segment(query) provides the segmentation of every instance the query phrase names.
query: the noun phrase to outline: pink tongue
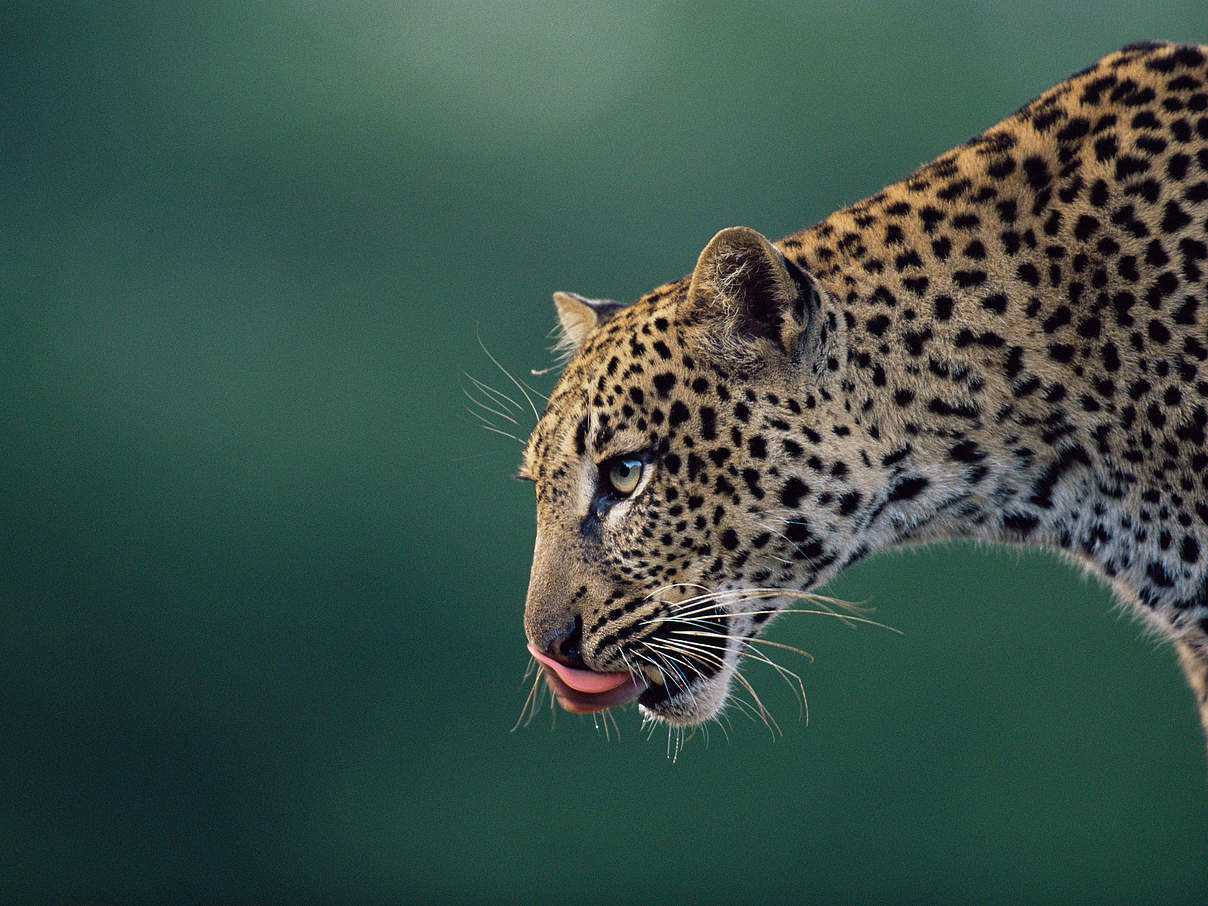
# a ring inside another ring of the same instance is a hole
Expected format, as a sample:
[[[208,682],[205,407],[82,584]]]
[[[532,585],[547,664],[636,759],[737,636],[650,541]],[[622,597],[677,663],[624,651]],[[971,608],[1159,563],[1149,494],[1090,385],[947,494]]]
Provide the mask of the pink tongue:
[[[534,658],[544,665],[555,671],[565,684],[576,691],[592,694],[607,692],[617,688],[630,680],[630,674],[621,672],[604,673],[573,668],[567,666],[542,653],[530,643],[526,646]]]

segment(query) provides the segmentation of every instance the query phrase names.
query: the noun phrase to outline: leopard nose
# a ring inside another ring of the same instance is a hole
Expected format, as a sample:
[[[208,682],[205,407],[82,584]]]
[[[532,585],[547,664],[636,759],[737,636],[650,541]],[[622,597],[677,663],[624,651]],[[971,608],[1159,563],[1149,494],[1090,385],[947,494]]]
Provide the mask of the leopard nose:
[[[549,655],[564,665],[577,669],[588,669],[582,657],[582,618],[576,614],[572,629],[552,639],[545,650]]]

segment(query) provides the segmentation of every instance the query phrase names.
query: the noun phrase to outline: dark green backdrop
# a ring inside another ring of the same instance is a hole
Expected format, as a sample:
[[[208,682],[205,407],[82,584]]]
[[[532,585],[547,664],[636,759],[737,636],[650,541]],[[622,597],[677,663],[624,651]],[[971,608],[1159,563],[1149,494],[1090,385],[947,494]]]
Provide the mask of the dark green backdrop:
[[[954,548],[878,558],[841,578],[833,593],[870,602],[902,635],[810,617],[785,618],[771,636],[811,650],[816,662],[783,656],[805,679],[812,719],[804,726],[790,692],[767,668],[749,674],[785,729],[779,739],[740,715],[668,760],[665,733],[643,736],[635,711],[619,714],[620,742],[565,714],[510,733],[526,694],[521,614],[533,528],[531,489],[510,480],[520,446],[480,429],[465,412],[463,373],[506,387],[478,341],[519,374],[545,366],[555,288],[626,299],[686,271],[717,228],[741,222],[780,237],[873,190],[1005,115],[1052,83],[1123,43],[1153,37],[1208,41],[1203,0],[1178,3],[761,4],[329,3],[41,3],[0,6],[0,900],[551,901],[972,901],[1208,902],[1208,786],[1203,741],[1173,656],[1115,610],[1106,590],[1048,556]]]

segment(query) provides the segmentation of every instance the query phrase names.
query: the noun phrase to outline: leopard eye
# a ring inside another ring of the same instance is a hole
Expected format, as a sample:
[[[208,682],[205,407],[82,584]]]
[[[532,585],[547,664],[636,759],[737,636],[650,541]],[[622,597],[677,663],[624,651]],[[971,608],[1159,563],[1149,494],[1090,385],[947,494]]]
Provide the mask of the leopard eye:
[[[633,456],[619,456],[606,461],[601,465],[601,474],[610,492],[619,497],[628,497],[636,490],[642,475],[643,461]]]

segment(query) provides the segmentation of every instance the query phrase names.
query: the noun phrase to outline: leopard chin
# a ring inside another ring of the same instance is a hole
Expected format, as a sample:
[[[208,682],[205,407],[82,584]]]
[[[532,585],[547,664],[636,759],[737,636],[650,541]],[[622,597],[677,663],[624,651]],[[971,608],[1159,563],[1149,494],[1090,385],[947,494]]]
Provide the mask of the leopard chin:
[[[651,682],[649,686],[637,699],[640,713],[644,720],[661,722],[676,726],[691,726],[704,723],[718,716],[723,710],[728,700],[735,670],[728,663],[711,676],[695,676],[684,683],[683,679],[671,678],[664,670],[662,683]]]

